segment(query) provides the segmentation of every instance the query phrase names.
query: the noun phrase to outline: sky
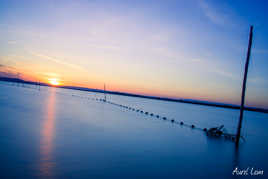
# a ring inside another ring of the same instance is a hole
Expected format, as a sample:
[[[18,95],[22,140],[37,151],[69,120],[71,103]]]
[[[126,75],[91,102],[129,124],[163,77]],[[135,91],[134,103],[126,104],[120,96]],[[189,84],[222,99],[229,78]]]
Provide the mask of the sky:
[[[0,76],[18,77],[28,80],[47,82],[53,80],[61,85],[71,85],[102,89],[104,82],[108,90],[166,97],[203,100],[235,104],[240,104],[241,90],[248,43],[250,25],[254,25],[252,53],[249,67],[246,97],[246,105],[268,108],[268,26],[267,22],[268,12],[268,2],[264,0],[235,0],[216,1],[204,0],[161,0],[126,0],[122,1],[116,0],[78,0],[74,1],[62,0],[26,1],[0,0]]]

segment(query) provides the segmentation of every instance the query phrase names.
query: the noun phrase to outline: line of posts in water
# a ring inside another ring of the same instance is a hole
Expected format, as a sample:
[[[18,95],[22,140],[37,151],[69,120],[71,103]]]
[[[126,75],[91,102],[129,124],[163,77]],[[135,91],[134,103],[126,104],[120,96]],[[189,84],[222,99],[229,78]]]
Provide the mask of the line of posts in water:
[[[157,119],[165,121],[169,121],[173,124],[179,124],[177,125],[188,127],[192,129],[196,129],[202,131],[204,131],[207,135],[212,136],[218,137],[222,136],[226,139],[228,139],[234,141],[235,141],[235,135],[221,132],[222,133],[215,133],[213,134],[209,133],[209,129],[205,128],[201,128],[197,127],[193,124],[191,125],[187,124],[182,121],[177,121],[173,118],[170,119],[164,116],[161,116],[157,114],[151,113],[147,111],[145,111],[141,109],[137,109],[133,107],[130,107],[125,105],[119,104],[109,101],[105,100],[107,99],[97,98],[82,97],[75,95],[71,95],[75,97],[85,98],[98,101],[103,102],[117,106],[128,110],[131,111],[147,115],[152,117],[156,117]]]

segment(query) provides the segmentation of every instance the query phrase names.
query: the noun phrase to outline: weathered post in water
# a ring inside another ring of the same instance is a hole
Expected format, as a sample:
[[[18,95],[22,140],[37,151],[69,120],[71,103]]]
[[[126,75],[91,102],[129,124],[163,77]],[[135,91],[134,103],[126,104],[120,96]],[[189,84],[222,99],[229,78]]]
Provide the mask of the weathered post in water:
[[[243,118],[244,104],[245,95],[246,85],[248,69],[249,62],[251,51],[252,42],[253,30],[253,26],[250,26],[249,42],[248,46],[246,62],[245,67],[243,83],[242,90],[241,103],[240,110],[240,114],[238,126],[237,130],[236,141],[236,146],[238,146],[241,133],[242,122]]]
[[[104,102],[106,102],[106,88],[104,83]]]

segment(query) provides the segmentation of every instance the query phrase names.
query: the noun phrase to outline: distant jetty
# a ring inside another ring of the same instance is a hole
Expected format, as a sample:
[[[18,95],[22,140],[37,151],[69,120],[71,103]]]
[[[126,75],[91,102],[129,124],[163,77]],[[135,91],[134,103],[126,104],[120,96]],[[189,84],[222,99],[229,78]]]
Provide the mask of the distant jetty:
[[[97,89],[87,88],[83,87],[69,86],[52,86],[48,84],[44,83],[35,82],[22,80],[23,79],[16,78],[0,77],[0,81],[2,81],[20,83],[35,85],[47,86],[61,88],[91,92],[102,93],[125,96],[142,98],[158,100],[174,102],[185,103],[192,104],[209,106],[234,109],[240,110],[240,106],[238,105],[211,102],[191,99],[179,99],[162,97],[152,96],[128,93],[124,92],[112,91]],[[244,107],[245,110],[250,111],[266,113],[268,113],[268,109],[261,108],[255,107]]]

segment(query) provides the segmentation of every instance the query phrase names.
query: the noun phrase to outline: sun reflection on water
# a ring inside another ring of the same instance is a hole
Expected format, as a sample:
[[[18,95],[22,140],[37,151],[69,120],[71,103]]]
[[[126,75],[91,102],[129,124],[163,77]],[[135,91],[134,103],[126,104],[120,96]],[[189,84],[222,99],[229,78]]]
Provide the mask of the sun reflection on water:
[[[55,89],[51,87],[49,96],[47,100],[46,112],[46,116],[42,127],[41,134],[40,154],[41,155],[40,162],[40,175],[45,177],[52,176],[53,174],[53,168],[55,167],[55,163],[53,160],[52,154],[53,144],[55,120]]]

